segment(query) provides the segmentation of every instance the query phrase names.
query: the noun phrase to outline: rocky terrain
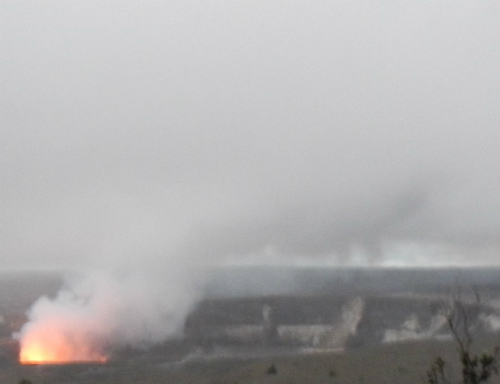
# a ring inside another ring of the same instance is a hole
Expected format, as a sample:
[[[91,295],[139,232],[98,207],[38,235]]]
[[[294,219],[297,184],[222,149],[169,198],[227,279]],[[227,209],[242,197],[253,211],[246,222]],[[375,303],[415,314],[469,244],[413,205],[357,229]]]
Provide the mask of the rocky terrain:
[[[414,383],[436,355],[450,356],[453,361],[454,346],[443,315],[451,291],[460,278],[460,285],[475,288],[464,291],[462,298],[471,314],[478,348],[500,343],[500,270],[469,270],[460,272],[448,270],[354,270],[290,270],[280,273],[281,280],[276,277],[277,270],[255,271],[247,270],[221,271],[207,287],[205,298],[198,303],[186,320],[183,335],[147,348],[132,346],[113,351],[111,360],[105,365],[82,364],[63,366],[20,366],[17,362],[18,346],[12,335],[25,321],[25,312],[32,301],[41,294],[54,294],[61,282],[60,276],[49,274],[25,274],[3,276],[0,280],[2,291],[0,298],[0,382],[15,382],[17,377],[28,377],[37,383],[102,382],[161,382],[167,378],[177,383],[217,382],[240,383],[280,382],[294,383],[310,369],[309,375],[319,375],[314,382],[371,382],[385,372],[393,378],[382,382],[397,382],[396,377],[404,377]],[[387,367],[375,372],[377,366],[368,364],[354,378],[348,367],[355,367],[368,357]],[[271,364],[275,364],[278,373],[266,373]]]

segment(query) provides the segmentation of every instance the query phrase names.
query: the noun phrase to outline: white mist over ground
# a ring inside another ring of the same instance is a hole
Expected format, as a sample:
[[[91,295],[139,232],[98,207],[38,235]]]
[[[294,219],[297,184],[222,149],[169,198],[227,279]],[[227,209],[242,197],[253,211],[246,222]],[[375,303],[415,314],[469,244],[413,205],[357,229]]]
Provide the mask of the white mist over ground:
[[[178,246],[184,223],[179,219],[176,228],[166,229],[167,221],[159,219],[158,212],[149,211],[129,198],[99,196],[106,205],[99,211],[94,211],[95,216],[93,222],[96,227],[79,235],[89,243],[84,244],[87,251],[99,256],[98,260],[90,259],[65,272],[65,284],[55,297],[42,297],[36,301],[28,312],[28,321],[14,337],[20,341],[20,361],[35,362],[101,361],[111,357],[113,350],[127,347],[146,348],[172,337],[181,336],[185,318],[189,311],[202,296],[202,290],[206,275],[205,263],[192,257]],[[79,201],[73,204],[70,209],[82,208]],[[89,233],[95,234],[98,238],[89,238]]]
[[[68,327],[84,329],[83,323],[99,323],[105,344],[120,337],[127,342],[146,342],[173,333],[195,297],[193,272],[217,263],[388,266],[498,265],[500,261],[500,150],[500,44],[500,7],[497,1],[424,2],[408,0],[392,2],[240,1],[50,1],[22,2],[1,0],[0,37],[0,165],[1,184],[0,253],[3,269],[58,268],[99,271],[67,285],[55,300],[41,299],[32,309],[22,337],[57,312],[68,317]]]
[[[61,289],[55,298],[42,297],[35,302],[28,313],[28,321],[15,336],[20,342],[20,359],[25,362],[48,362],[99,361],[108,359],[114,349],[129,347],[148,347],[174,336],[182,334],[185,318],[195,301],[197,294],[194,289],[195,283],[187,280],[181,281],[172,273],[150,273],[146,275],[136,273],[119,276],[113,273],[89,272],[81,276],[69,279],[65,287]]]

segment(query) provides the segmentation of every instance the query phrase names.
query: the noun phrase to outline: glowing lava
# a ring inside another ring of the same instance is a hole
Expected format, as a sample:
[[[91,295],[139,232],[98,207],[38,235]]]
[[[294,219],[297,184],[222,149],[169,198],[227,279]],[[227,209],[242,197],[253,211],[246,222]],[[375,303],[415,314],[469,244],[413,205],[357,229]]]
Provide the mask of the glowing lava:
[[[71,335],[71,337],[55,330],[43,329],[32,329],[32,332],[28,332],[20,341],[20,349],[19,360],[21,364],[58,364],[81,363],[105,363],[107,359],[106,355],[100,352],[88,337],[80,337],[83,335]]]

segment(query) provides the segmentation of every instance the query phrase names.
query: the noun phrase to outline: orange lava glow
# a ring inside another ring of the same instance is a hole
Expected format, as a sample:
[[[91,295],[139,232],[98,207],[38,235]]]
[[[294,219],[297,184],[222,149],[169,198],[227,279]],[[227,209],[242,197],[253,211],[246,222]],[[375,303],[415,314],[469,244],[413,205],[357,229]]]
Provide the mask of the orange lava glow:
[[[108,360],[106,356],[98,351],[84,338],[75,339],[66,337],[58,332],[31,332],[20,340],[20,347],[19,362],[22,364],[60,364],[83,363],[104,363]]]

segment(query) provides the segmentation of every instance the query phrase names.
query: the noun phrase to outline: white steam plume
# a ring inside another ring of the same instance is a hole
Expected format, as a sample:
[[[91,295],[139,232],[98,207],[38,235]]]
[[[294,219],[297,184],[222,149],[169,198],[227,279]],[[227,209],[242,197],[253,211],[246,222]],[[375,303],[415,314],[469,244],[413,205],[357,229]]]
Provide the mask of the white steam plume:
[[[21,354],[21,361],[94,361],[108,358],[113,349],[128,346],[148,346],[162,341],[182,331],[184,319],[194,302],[196,294],[192,287],[193,282],[185,278],[184,283],[175,277],[175,273],[135,273],[126,275],[109,272],[88,273],[78,278],[69,280],[65,287],[59,291],[55,298],[42,297],[35,302],[28,314],[29,320],[15,337],[20,340]]]
[[[167,216],[146,208],[132,198],[124,200],[115,194],[107,197],[99,196],[108,202],[106,211],[89,210],[94,217],[94,229],[80,232],[80,237],[90,240],[73,248],[91,254],[85,267],[78,266],[66,274],[65,283],[55,297],[40,297],[28,311],[28,321],[15,336],[20,342],[20,360],[26,362],[94,361],[106,359],[112,355],[113,350],[126,346],[145,347],[161,342],[182,332],[185,317],[200,295],[203,278],[201,263],[193,258],[178,245],[185,234],[185,222],[178,218],[176,230],[169,230],[169,238],[164,232],[172,223],[167,220]],[[74,202],[73,207],[93,206],[87,198]],[[100,231],[100,238],[93,237],[96,226]]]
[[[29,323],[20,333],[21,339],[55,312],[74,320],[74,328],[82,329],[82,317],[99,324],[105,343],[151,341],[175,330],[189,302],[193,302],[191,265],[227,256],[267,263],[271,258],[284,263],[316,261],[352,265],[498,265],[500,249],[500,179],[498,175],[500,131],[500,45],[499,2],[352,2],[243,2],[138,2],[44,2],[33,2],[6,2],[2,9],[0,135],[0,252],[3,268],[42,267],[93,268],[110,272],[107,278],[88,277],[68,285],[55,300],[41,300],[31,310]]]

